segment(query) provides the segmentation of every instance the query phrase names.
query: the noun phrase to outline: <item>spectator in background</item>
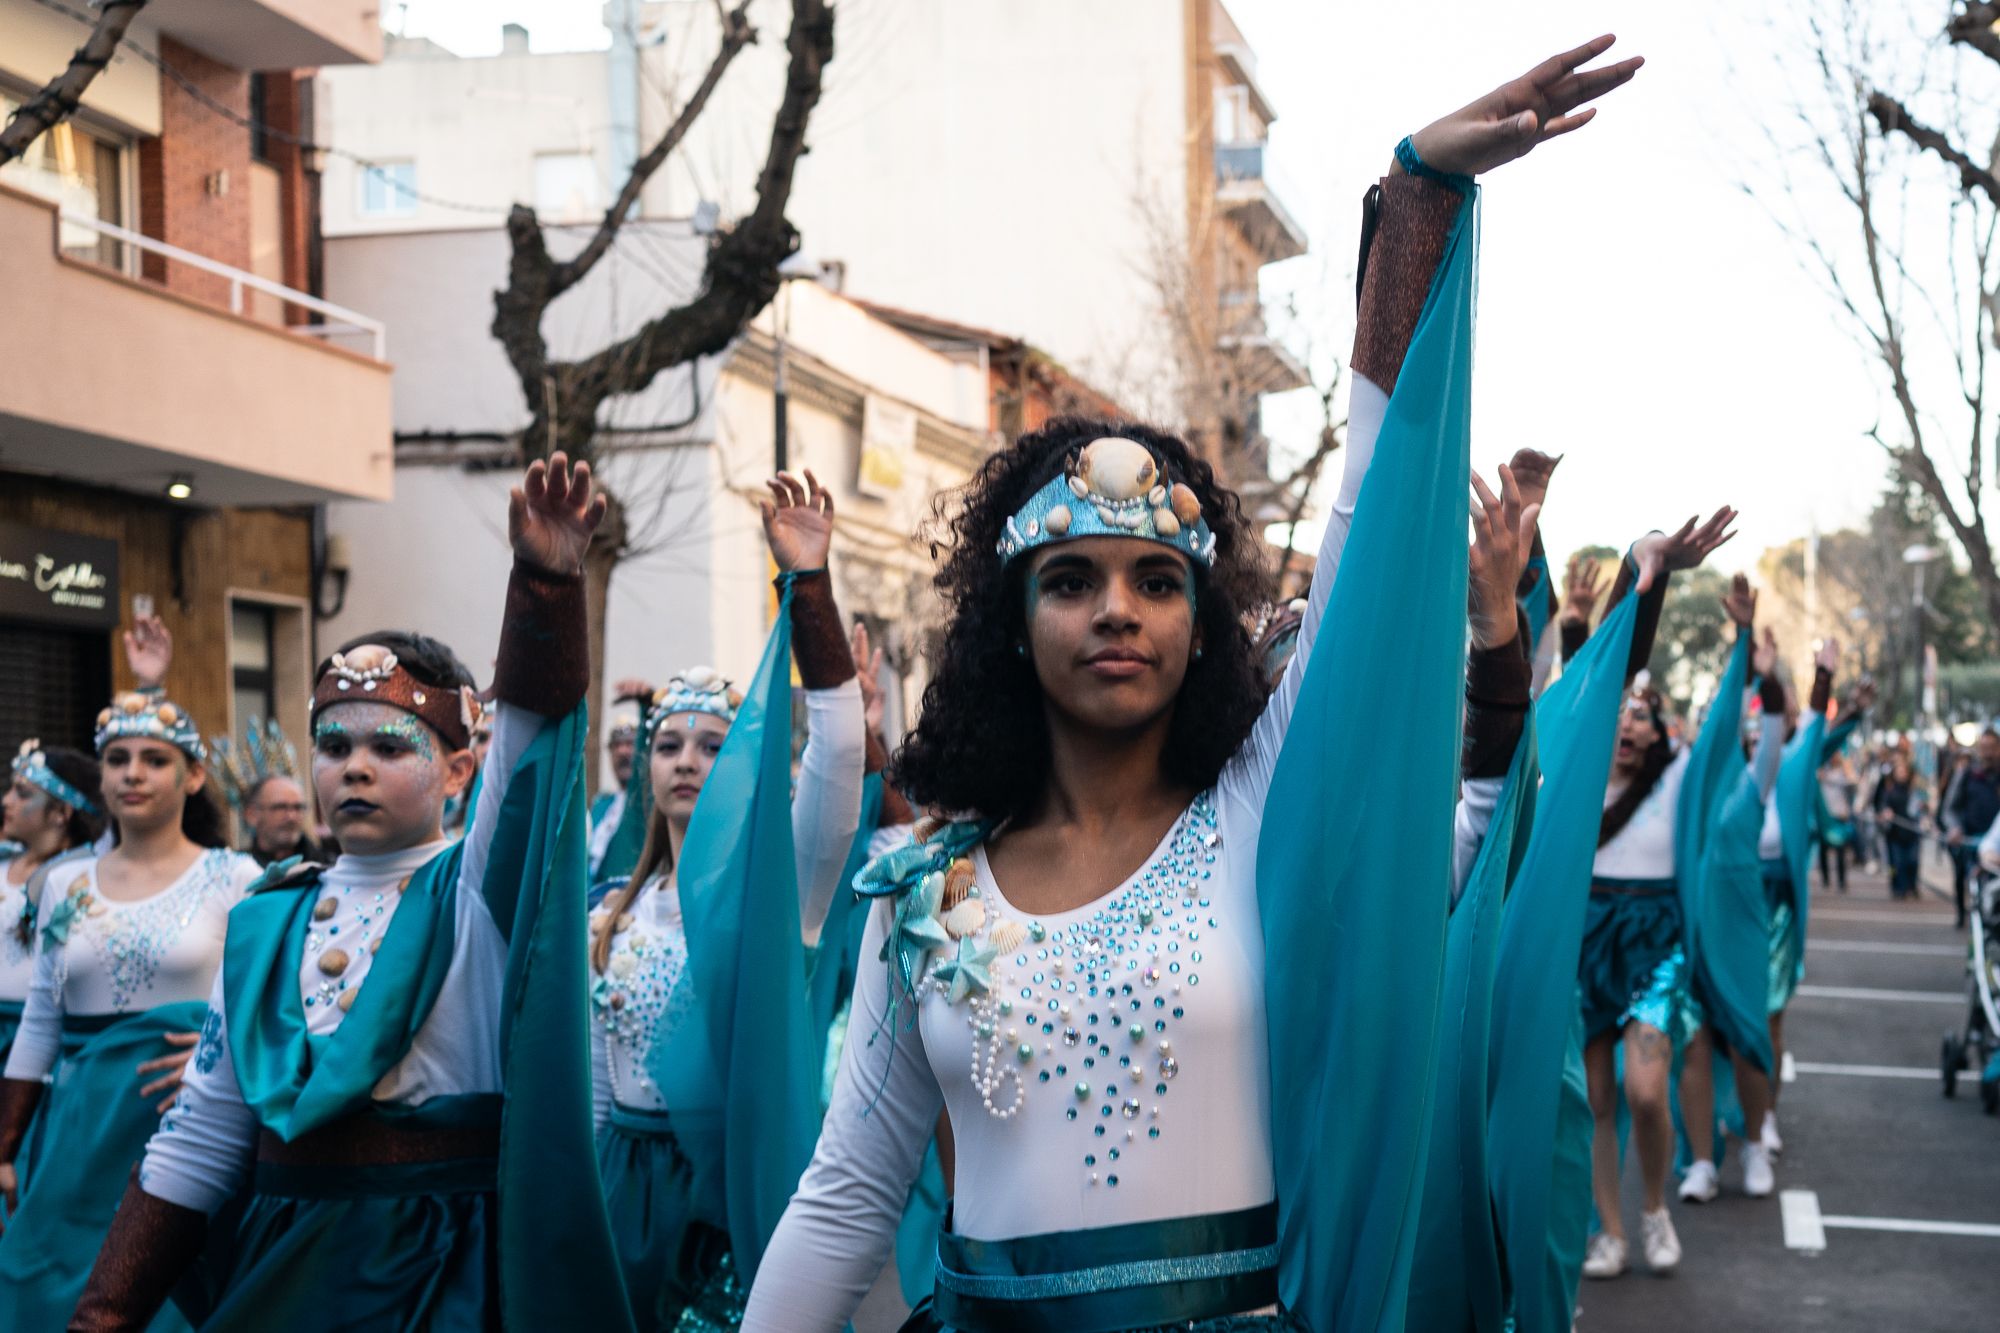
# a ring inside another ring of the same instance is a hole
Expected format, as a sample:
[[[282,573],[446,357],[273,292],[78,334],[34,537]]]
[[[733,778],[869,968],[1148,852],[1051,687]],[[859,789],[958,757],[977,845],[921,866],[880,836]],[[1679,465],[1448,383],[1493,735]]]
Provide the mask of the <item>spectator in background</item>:
[[[242,818],[250,837],[246,851],[262,866],[297,855],[307,861],[321,862],[326,859],[324,851],[306,831],[308,809],[302,787],[290,778],[279,774],[270,774],[257,781],[245,795]]]
[[[1978,844],[2000,814],[2000,735],[1990,727],[1978,736],[1971,757],[1957,765],[1941,806],[1941,818],[1952,865],[1957,928],[1963,929],[1966,922],[1966,893],[1968,877],[1976,859]]]
[[[1825,819],[1819,849],[1820,880],[1823,889],[1837,887],[1840,893],[1847,892],[1847,872],[1850,847],[1855,841],[1857,829],[1855,820],[1857,781],[1853,767],[1844,754],[1837,754],[1820,769],[1819,780]]]
[[[1900,900],[1917,897],[1917,870],[1926,802],[1914,776],[1909,756],[1900,750],[1891,753],[1888,769],[1880,780],[1874,793],[1873,808],[1881,832],[1890,873],[1892,898]]]

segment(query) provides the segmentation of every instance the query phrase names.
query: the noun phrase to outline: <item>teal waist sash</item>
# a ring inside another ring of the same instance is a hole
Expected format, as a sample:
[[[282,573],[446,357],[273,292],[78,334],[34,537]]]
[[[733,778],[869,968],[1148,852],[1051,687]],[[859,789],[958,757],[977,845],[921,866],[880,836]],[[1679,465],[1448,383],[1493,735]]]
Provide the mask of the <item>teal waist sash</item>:
[[[256,1194],[295,1198],[337,1198],[392,1197],[494,1192],[497,1187],[497,1156],[361,1165],[257,1162],[252,1186]]]
[[[1773,858],[1761,858],[1760,867],[1765,879],[1791,883],[1793,879],[1791,865],[1784,856]]]
[[[662,1138],[673,1136],[675,1117],[669,1111],[659,1108],[637,1108],[614,1102],[611,1108],[609,1122],[612,1128],[635,1137]]]
[[[1207,1319],[1257,1310],[1277,1303],[1277,1206],[1275,1202],[1239,1211],[991,1241],[972,1240],[952,1233],[949,1215],[939,1233],[934,1308],[944,1325],[971,1333],[1100,1333]]]
[[[1630,878],[1594,876],[1590,885],[1592,893],[1607,893],[1638,897],[1660,896],[1677,892],[1678,881],[1675,877],[1655,878]]]

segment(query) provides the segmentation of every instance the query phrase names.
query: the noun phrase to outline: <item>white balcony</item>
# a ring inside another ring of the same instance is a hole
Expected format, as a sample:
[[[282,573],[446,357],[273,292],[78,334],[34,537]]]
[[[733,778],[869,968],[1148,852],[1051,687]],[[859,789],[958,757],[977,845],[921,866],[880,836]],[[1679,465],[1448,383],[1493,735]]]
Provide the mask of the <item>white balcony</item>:
[[[380,61],[382,50],[379,5],[370,0],[152,0],[138,20],[142,30],[162,32],[224,64],[245,71],[296,69]]]
[[[1215,148],[1216,194],[1218,208],[1241,228],[1266,264],[1302,255],[1308,248],[1306,233],[1280,201],[1269,178],[1265,144],[1261,142],[1218,143]]]
[[[0,322],[0,363],[22,369],[0,378],[0,467],[59,475],[92,484],[157,494],[176,479],[189,484],[196,503],[250,505],[306,504],[338,498],[388,499],[392,489],[391,369],[384,360],[381,324],[264,279],[80,214],[62,214],[47,200],[0,185],[0,284],[14,317]],[[58,245],[80,228],[99,233],[111,244],[155,253],[168,265],[202,271],[224,304],[212,305],[97,263],[64,255]],[[287,307],[311,311],[324,323],[282,323]],[[272,319],[250,318],[245,308],[267,307]]]

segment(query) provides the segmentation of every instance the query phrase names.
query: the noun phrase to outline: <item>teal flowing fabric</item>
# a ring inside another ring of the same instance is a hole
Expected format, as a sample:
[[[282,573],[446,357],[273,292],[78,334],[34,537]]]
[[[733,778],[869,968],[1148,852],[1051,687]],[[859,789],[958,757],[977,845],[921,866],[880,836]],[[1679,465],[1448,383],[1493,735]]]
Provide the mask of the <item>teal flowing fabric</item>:
[[[1710,835],[1730,789],[1728,779],[1741,771],[1744,762],[1739,747],[1744,692],[1747,686],[1751,644],[1749,635],[1740,633],[1707,715],[1693,744],[1676,811],[1675,843],[1678,889],[1682,907],[1684,942],[1690,967],[1696,967],[1701,954],[1701,866]]]
[[[849,998],[858,967],[861,939],[866,927],[867,911],[857,909],[857,896],[851,888],[854,878],[868,861],[868,849],[880,817],[883,798],[883,780],[879,773],[865,775],[859,824],[822,927],[819,943],[812,960],[808,997],[817,1051],[814,1067],[823,1069],[827,1062],[827,1037],[841,1005]]]
[[[165,1005],[117,1019],[58,1062],[40,1128],[43,1146],[0,1245],[0,1329],[28,1331],[63,1329],[77,1304],[131,1173],[160,1122],[155,1099],[138,1097],[138,1063],[170,1052],[165,1033],[199,1031],[208,1010],[203,1002],[191,1001]],[[189,1327],[177,1311],[168,1306],[149,1327],[157,1333]]]
[[[707,1150],[700,1136],[719,1136],[727,1225],[736,1269],[746,1289],[754,1280],[760,1258],[812,1153],[819,1127],[818,1041],[809,1009],[791,824],[790,579],[786,579],[774,626],[755,677],[699,797],[682,849],[677,881],[689,948],[682,985],[692,981],[695,1011],[676,1033],[655,1047],[648,1067],[690,1154]]]
[[[1477,221],[1476,190],[1462,204],[1391,398],[1326,613],[1326,625],[1306,669],[1265,807],[1256,873],[1265,962],[1275,1180],[1279,1181],[1280,1296],[1309,1328],[1343,1332],[1404,1327],[1426,1158],[1452,854],[1467,601],[1466,516]]]
[[[1589,1145],[1592,1129],[1586,1096],[1578,1116],[1575,1098],[1564,1093],[1572,1059],[1581,1073],[1581,1015],[1577,1000],[1577,964],[1639,597],[1625,597],[1534,706],[1544,774],[1525,855],[1502,915],[1493,1017],[1489,1135],[1490,1183],[1515,1318],[1521,1333],[1559,1333],[1570,1326],[1575,1283],[1551,1257],[1557,1232],[1581,1245],[1575,1221],[1579,1207],[1587,1218]],[[1582,1161],[1582,1201],[1573,1198],[1575,1162]]]
[[[598,882],[620,882],[629,879],[643,850],[653,803],[650,781],[650,759],[655,731],[651,705],[643,707],[638,733],[635,739],[634,761],[625,788],[626,797],[618,825],[594,874]]]
[[[1517,602],[1528,621],[1529,631],[1527,645],[1529,661],[1534,661],[1540,649],[1543,637],[1550,621],[1550,583],[1552,576],[1546,556],[1534,556],[1529,561],[1524,572],[1526,583],[1517,593]]]
[[[1537,762],[1532,721],[1516,749],[1506,782],[1462,895],[1452,911],[1447,928],[1436,1073],[1439,1101],[1433,1113],[1419,1222],[1418,1250],[1425,1257],[1422,1269],[1413,1273],[1407,1316],[1408,1327],[1443,1332],[1456,1329],[1500,1333],[1505,1303],[1495,1214],[1488,1184],[1488,1107],[1495,975],[1503,904],[1516,854],[1527,844],[1536,816]]]
[[[1552,1163],[1545,1275],[1546,1291],[1566,1309],[1574,1306],[1585,1250],[1595,1213],[1592,1192],[1592,1142],[1595,1122],[1589,1103],[1584,1051],[1584,1027],[1579,1003],[1572,1022],[1565,1053],[1557,1113],[1555,1151]]]
[[[1794,947],[1793,955],[1803,963],[1808,921],[1810,890],[1809,878],[1816,819],[1820,801],[1818,770],[1824,759],[1826,718],[1816,713],[1793,742],[1781,764],[1773,797],[1777,801],[1783,851],[1793,887],[1793,907],[1791,925]]]

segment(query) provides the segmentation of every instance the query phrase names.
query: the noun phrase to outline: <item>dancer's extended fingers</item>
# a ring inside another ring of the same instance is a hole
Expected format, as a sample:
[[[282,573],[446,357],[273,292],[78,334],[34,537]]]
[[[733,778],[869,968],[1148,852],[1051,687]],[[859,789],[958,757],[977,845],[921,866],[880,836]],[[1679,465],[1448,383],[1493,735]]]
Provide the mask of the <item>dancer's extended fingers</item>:
[[[547,465],[544,460],[536,459],[529,466],[521,481],[519,491],[530,504],[537,504],[546,491],[547,481]]]
[[[1550,119],[1541,129],[1540,139],[1544,141],[1555,138],[1579,129],[1594,119],[1596,108],[1589,108],[1583,111]]]
[[[1539,501],[1527,505],[1521,509],[1517,533],[1521,551],[1526,552],[1532,548],[1536,526],[1542,506]]]
[[[582,509],[586,507],[593,491],[594,480],[592,467],[588,460],[581,460],[575,464],[571,474],[570,501],[574,508]]]
[[[550,456],[546,477],[545,504],[552,509],[562,509],[567,502],[570,489],[570,470],[567,455],[560,450]]]
[[[1504,511],[1510,514],[1517,514],[1522,504],[1521,491],[1512,469],[1503,463],[1498,469],[1501,481],[1501,495]]]
[[[1607,33],[1592,39],[1578,46],[1549,57],[1530,70],[1524,77],[1538,87],[1549,87],[1588,61],[1608,50],[1616,41],[1615,35]]]
[[[1601,68],[1578,72],[1560,81],[1546,92],[1551,113],[1559,116],[1577,107],[1601,97],[1632,79],[1644,62],[1644,57],[1635,56]]]

